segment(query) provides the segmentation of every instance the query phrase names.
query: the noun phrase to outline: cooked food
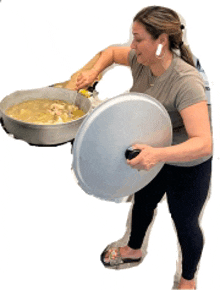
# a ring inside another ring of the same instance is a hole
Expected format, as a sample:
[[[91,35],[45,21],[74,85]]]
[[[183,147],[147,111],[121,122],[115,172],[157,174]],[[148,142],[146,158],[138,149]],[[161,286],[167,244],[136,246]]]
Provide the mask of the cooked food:
[[[86,114],[75,105],[65,101],[60,100],[38,99],[33,100],[29,100],[12,106],[7,109],[5,113],[11,117],[15,119],[20,120],[26,122],[38,124],[43,125],[52,125],[60,123],[64,123],[76,120]]]

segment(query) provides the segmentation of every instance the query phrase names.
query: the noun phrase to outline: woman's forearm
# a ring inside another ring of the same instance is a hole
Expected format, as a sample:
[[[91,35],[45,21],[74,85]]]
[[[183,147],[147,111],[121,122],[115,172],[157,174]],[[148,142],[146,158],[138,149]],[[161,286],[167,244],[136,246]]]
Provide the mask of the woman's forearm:
[[[212,153],[212,142],[208,138],[194,137],[180,144],[162,148],[157,148],[142,144],[135,144],[131,147],[134,149],[139,149],[141,152],[133,159],[127,160],[127,164],[133,168],[139,170],[149,170],[157,164],[161,162],[165,163],[174,162],[187,162],[207,156]]]
[[[99,58],[93,67],[94,70],[99,74],[114,63],[114,56],[113,47],[109,47],[102,51],[101,50],[101,54]]]
[[[98,60],[93,67],[93,69],[97,71],[97,73],[100,73],[108,67],[112,65],[114,63],[121,65],[129,66],[129,62],[128,58],[131,48],[129,47],[114,46],[110,46],[101,52],[101,55]]]
[[[170,147],[158,148],[158,157],[161,163],[162,162],[186,162],[200,158],[210,155],[212,152],[212,142],[209,138],[205,139],[204,139],[200,137],[194,137],[180,144],[171,146]]]
[[[86,71],[81,73],[77,78],[76,83],[74,90],[78,90],[82,88],[87,88],[89,84],[90,85],[96,80],[97,80],[99,76],[103,71],[114,63],[124,65],[129,65],[128,56],[130,51],[130,47],[123,47],[111,46],[100,52],[102,53],[101,54],[98,59],[95,63],[92,68]]]
[[[81,73],[77,76],[76,84],[75,85],[74,90],[78,90],[82,88],[86,88],[90,85],[93,84],[94,81],[97,80],[101,73],[108,67],[114,63],[114,57],[113,48],[111,47],[108,48],[102,51],[98,59],[95,63],[92,68]]]

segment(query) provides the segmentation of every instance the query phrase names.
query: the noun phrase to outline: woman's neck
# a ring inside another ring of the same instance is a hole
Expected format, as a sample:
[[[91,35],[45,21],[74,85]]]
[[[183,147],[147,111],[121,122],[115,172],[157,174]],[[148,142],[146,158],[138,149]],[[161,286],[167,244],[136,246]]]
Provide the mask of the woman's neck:
[[[168,51],[167,51],[164,56],[163,58],[159,59],[156,60],[156,62],[149,66],[151,71],[153,75],[157,77],[160,76],[168,69],[172,62],[173,56],[172,52]]]

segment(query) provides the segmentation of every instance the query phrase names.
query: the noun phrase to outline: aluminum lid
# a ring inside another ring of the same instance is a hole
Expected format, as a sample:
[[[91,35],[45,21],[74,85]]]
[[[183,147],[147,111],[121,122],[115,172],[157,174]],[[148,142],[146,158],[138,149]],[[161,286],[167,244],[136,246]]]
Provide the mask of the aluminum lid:
[[[145,94],[135,93],[126,93],[110,99],[99,105],[83,122],[76,135],[73,148],[73,162],[72,166],[79,185],[85,192],[98,198],[105,200],[118,202],[124,197],[131,195],[145,186],[159,173],[164,164],[162,163],[158,164],[149,171],[143,170],[139,171],[130,167],[126,162],[125,153],[128,148],[137,143],[144,144],[155,147],[163,147],[171,145],[172,137],[172,127],[170,118],[165,108],[155,99]]]

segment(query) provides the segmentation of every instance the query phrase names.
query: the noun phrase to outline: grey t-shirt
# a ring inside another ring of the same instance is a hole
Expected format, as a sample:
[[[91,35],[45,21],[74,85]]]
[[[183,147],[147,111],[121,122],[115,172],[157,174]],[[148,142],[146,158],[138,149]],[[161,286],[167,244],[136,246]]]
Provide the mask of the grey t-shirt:
[[[153,76],[149,67],[138,63],[135,51],[131,50],[129,54],[129,63],[131,68],[133,79],[133,85],[129,92],[134,92],[145,93],[161,102],[168,112],[170,116],[173,128],[173,145],[181,143],[187,140],[188,136],[184,126],[180,111],[185,108],[202,101],[207,100],[205,93],[204,83],[199,73],[195,68],[188,64],[178,56],[174,54],[174,56],[170,66],[161,76],[157,77]],[[170,162],[169,164],[180,166],[194,166],[202,163],[211,157],[211,155],[188,162]]]

